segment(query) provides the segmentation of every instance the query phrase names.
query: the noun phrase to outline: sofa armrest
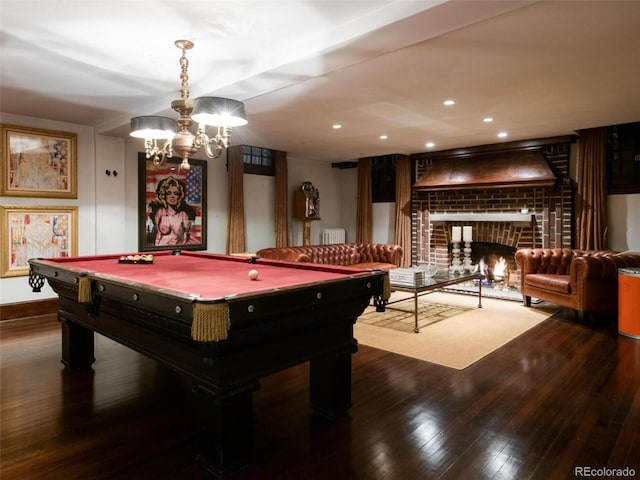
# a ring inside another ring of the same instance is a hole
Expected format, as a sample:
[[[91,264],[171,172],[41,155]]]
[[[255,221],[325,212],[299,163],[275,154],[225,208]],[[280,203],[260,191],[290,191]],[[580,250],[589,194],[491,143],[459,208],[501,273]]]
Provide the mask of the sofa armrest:
[[[356,263],[382,263],[393,264],[399,267],[400,265],[403,253],[403,249],[400,245],[390,244],[386,244],[362,243],[364,244],[359,244]]]
[[[570,271],[571,283],[576,285],[579,280],[608,280],[615,281],[617,274],[617,266],[611,259],[599,254],[587,254],[589,255],[578,256],[572,263]]]
[[[395,265],[400,267],[403,255],[403,248],[399,245],[387,245],[386,248],[387,252],[386,257],[387,262]]]
[[[611,251],[592,251],[590,252],[585,252],[581,255],[576,257],[571,266],[571,283],[577,285],[578,280],[595,280],[617,282],[618,269],[626,267],[640,267],[640,254],[630,253],[618,253]]]
[[[521,271],[522,277],[527,274],[536,272],[540,263],[540,255],[536,254],[533,249],[518,249],[515,254],[515,260],[517,265]]]
[[[287,258],[283,258],[281,259],[285,261],[300,262],[310,262],[312,261],[310,256],[309,255],[305,253],[301,253],[291,252],[291,254],[287,255]]]

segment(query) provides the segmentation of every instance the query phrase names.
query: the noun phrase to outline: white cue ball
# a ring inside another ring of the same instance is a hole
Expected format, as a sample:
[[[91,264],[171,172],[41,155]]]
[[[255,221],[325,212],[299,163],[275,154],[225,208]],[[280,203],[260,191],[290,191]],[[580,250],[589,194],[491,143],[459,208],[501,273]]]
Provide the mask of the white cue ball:
[[[249,271],[248,275],[251,280],[256,280],[258,277],[259,273],[257,270],[253,269]]]

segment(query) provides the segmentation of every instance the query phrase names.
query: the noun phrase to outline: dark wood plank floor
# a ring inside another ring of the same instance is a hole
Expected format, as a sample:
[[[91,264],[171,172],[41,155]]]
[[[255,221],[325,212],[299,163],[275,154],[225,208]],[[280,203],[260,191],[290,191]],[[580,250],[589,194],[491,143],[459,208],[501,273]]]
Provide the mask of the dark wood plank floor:
[[[640,478],[640,342],[617,335],[614,320],[579,324],[567,315],[557,315],[462,372],[360,345],[353,362],[353,406],[348,415],[333,422],[311,416],[308,406],[308,368],[305,364],[266,378],[254,398],[254,452],[251,465],[231,479],[397,480],[432,479],[549,479],[576,478],[576,467],[635,469],[634,478]],[[188,385],[180,376],[150,360],[103,337],[98,337],[93,372],[68,372],[60,365],[60,329],[53,315],[0,322],[2,382],[0,478],[5,479],[195,479],[208,478],[194,458],[198,426]]]

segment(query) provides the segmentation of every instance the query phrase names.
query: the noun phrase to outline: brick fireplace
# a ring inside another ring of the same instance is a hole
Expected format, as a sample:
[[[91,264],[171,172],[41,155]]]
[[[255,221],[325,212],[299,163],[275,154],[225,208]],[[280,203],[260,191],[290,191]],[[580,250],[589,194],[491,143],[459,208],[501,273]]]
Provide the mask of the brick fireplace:
[[[570,145],[573,141],[573,137],[558,137],[546,139],[427,154],[414,155],[416,180],[412,192],[412,264],[435,263],[442,269],[451,265],[451,227],[470,225],[473,233],[472,252],[473,264],[478,262],[478,250],[488,263],[504,255],[510,269],[515,272],[516,268],[512,253],[519,248],[541,247],[550,248],[569,248],[573,243],[573,209],[574,187],[569,178]],[[513,169],[519,160],[519,153],[528,154],[533,151],[542,155],[553,173],[553,178],[543,185],[534,181],[528,182],[526,173],[519,178],[514,177]],[[466,178],[462,184],[442,186],[433,177],[424,182],[436,161],[443,170],[443,162],[451,162],[458,158],[473,158],[477,155],[478,161],[467,161],[476,168],[475,172],[456,172],[454,166],[446,167],[447,178]],[[480,160],[493,169],[490,180],[486,178],[487,167],[482,166]],[[490,254],[493,245],[496,254]],[[509,155],[505,161],[505,151]],[[496,161],[491,160],[495,153]],[[500,171],[499,164],[505,167]]]

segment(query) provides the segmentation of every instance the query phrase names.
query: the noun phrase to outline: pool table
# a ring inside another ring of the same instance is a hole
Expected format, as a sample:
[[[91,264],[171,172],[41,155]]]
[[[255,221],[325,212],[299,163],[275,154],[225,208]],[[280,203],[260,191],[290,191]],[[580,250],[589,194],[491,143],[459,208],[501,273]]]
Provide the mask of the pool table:
[[[258,389],[261,377],[303,362],[310,361],[310,406],[315,413],[332,418],[343,414],[351,405],[351,355],[357,351],[357,342],[353,337],[353,324],[373,298],[379,300],[388,292],[388,276],[384,271],[305,263],[294,263],[255,258],[246,258],[189,251],[156,251],[148,263],[121,263],[127,259],[119,254],[30,260],[30,284],[36,291],[47,281],[60,298],[59,317],[62,333],[62,362],[69,368],[90,368],[94,360],[94,331],[171,367],[190,379],[202,408],[203,433],[199,442],[198,458],[208,470],[219,477],[249,464],[252,439],[252,393]],[[249,270],[257,270],[259,276],[253,281],[249,276]]]

